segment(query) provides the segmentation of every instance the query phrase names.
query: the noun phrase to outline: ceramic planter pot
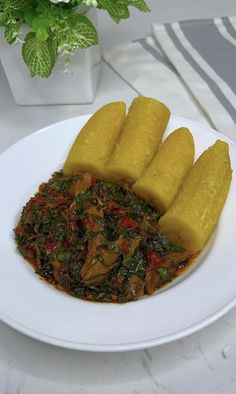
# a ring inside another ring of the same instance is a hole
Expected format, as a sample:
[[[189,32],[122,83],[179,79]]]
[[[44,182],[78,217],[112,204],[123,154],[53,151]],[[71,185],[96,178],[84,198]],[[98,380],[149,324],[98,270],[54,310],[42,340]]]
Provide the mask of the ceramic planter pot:
[[[22,105],[75,104],[82,104],[94,102],[100,71],[101,55],[100,50],[98,45],[85,49],[81,49],[77,51],[72,55],[70,69],[66,74],[64,71],[65,67],[62,59],[59,58],[49,78],[45,79],[38,77],[31,77],[29,71],[22,58],[21,53],[21,44],[10,45],[6,43],[3,38],[3,31],[1,31],[0,44],[0,58],[4,69],[14,98],[17,104]],[[92,8],[87,11],[87,15],[96,27],[97,25],[97,10]]]

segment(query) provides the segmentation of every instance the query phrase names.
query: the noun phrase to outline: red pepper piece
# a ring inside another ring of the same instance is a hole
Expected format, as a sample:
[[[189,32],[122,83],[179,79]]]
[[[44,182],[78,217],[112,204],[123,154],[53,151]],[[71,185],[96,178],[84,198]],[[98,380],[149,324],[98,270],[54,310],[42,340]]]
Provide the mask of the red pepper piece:
[[[153,268],[157,268],[161,266],[161,260],[159,256],[155,253],[153,251],[149,251],[148,253],[147,251],[147,258],[149,262],[151,267]]]
[[[107,209],[110,210],[118,209],[119,207],[120,206],[116,203],[109,201],[107,204]]]
[[[35,203],[44,201],[46,199],[42,196],[34,196],[36,197],[32,197],[30,200],[31,203]]]
[[[117,288],[120,288],[122,284],[122,279],[120,277],[116,277],[115,282],[115,286],[116,284]]]
[[[128,253],[129,251],[129,244],[125,241],[123,240],[121,244],[122,251],[125,253]]]
[[[50,195],[54,196],[57,195],[58,192],[54,189],[52,188],[50,188],[47,193]]]
[[[76,223],[71,223],[71,228],[73,232],[76,232],[78,229],[78,227]]]
[[[49,242],[45,244],[45,249],[49,251],[49,250],[53,250],[54,249],[56,245],[52,242]]]
[[[21,236],[23,234],[24,230],[22,227],[19,226],[15,228],[15,233],[16,235],[20,235]]]
[[[60,195],[57,197],[58,203],[63,204],[64,204],[68,201],[67,200],[63,195]]]
[[[139,225],[140,224],[136,221],[132,219],[127,218],[123,218],[121,221],[122,225],[123,225],[130,228],[137,228]]]
[[[119,209],[117,212],[118,216],[122,218],[126,218],[126,211],[123,209]]]
[[[95,178],[92,178],[91,182],[91,186],[94,186],[97,182]]]

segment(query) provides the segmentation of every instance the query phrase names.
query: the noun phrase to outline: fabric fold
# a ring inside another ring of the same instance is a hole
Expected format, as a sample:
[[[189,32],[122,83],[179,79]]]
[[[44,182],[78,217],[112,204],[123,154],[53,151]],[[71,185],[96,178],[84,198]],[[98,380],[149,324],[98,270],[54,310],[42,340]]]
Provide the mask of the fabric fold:
[[[174,115],[210,124],[216,129],[236,141],[236,16],[226,17],[221,18],[184,21],[173,23],[159,24],[153,23],[152,28],[152,35],[118,47],[105,48],[104,53],[104,59],[138,94],[155,97],[168,105]]]
[[[234,41],[233,32],[236,32],[234,18],[225,18],[220,18],[199,20],[185,21],[177,23],[157,24],[153,24],[153,34],[158,44],[169,61],[175,65],[176,69],[180,76],[202,108],[208,115],[212,123],[217,130],[236,140],[236,76],[235,72],[236,64],[236,45]]]
[[[208,123],[205,117],[191,93],[181,80],[174,67],[161,52],[152,36],[124,45],[106,48],[103,52],[104,59],[113,70],[139,94],[156,98],[166,104],[174,115],[191,119],[197,121]]]

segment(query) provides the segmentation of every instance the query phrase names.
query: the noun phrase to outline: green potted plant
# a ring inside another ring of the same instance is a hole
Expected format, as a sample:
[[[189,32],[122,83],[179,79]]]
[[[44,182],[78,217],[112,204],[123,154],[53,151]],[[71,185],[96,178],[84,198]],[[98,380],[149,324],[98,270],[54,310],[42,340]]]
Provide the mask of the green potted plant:
[[[99,73],[100,58],[99,39],[97,29],[97,10],[106,10],[116,23],[129,17],[129,6],[133,6],[144,12],[150,11],[144,0],[0,0],[0,24],[1,28],[0,47],[0,57],[14,97],[18,104],[67,104],[92,102],[95,94]]]

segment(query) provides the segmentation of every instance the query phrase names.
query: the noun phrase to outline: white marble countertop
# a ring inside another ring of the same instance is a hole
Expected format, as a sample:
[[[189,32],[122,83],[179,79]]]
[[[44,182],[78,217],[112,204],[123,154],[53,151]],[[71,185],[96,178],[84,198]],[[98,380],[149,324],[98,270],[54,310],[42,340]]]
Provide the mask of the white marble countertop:
[[[224,394],[236,394],[236,310],[234,309],[218,321],[200,332],[170,344],[142,351],[118,353],[90,353],[67,350],[44,344],[23,335],[0,322],[0,394],[74,394],[81,393],[108,394],[124,393],[149,394],[153,393],[182,394],[205,394],[209,393]],[[20,107],[15,104],[2,68],[0,64],[0,152],[19,139],[50,123],[82,114],[91,113],[102,105],[112,100],[122,99],[129,103],[136,95],[135,91],[123,82],[107,65],[103,64],[101,80],[95,102],[90,105],[70,106]],[[131,19],[116,26],[104,13],[99,16],[102,45],[113,45],[143,36],[148,33],[152,21],[164,22],[185,19],[230,15],[236,14],[235,0],[180,0],[176,3],[172,0],[149,0],[153,10],[152,14],[144,15],[133,11]]]

